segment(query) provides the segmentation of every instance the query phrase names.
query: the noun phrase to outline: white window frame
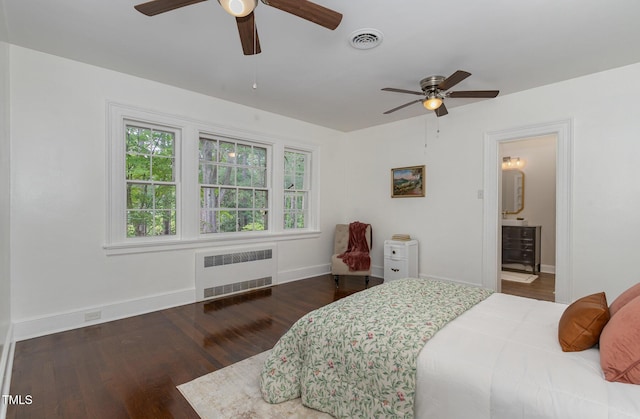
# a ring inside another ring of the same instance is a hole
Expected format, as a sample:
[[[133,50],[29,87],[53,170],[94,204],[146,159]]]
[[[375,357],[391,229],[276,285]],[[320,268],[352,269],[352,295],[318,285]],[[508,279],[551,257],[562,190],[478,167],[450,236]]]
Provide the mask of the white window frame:
[[[198,147],[200,139],[211,140],[216,140],[226,142],[232,142],[236,144],[247,145],[254,147],[266,148],[266,172],[265,174],[266,184],[265,188],[257,188],[267,190],[268,197],[267,220],[267,228],[264,230],[249,231],[229,232],[202,233],[199,227],[199,234],[201,238],[207,238],[218,237],[227,235],[231,236],[235,236],[240,234],[245,235],[260,235],[273,231],[272,223],[273,219],[273,182],[272,178],[273,166],[273,144],[252,140],[242,139],[237,137],[222,136],[218,134],[213,134],[201,132],[198,138]],[[198,211],[200,211],[200,190],[201,186],[198,175]],[[197,220],[200,222],[200,215]],[[235,186],[231,186],[233,189]]]
[[[313,153],[307,150],[289,147],[285,147],[283,155],[288,152],[305,155],[306,164],[304,173],[303,188],[294,189],[293,192],[304,195],[305,207],[307,208],[302,210],[305,214],[305,227],[292,227],[288,228],[283,225],[283,229],[287,231],[297,231],[307,229],[309,225],[311,214],[312,179],[312,161]],[[290,212],[285,206],[285,199],[287,192],[290,189],[283,183],[283,203],[282,214],[283,224],[286,213]],[[283,160],[283,174],[285,165]],[[300,211],[296,209],[295,213],[299,213]],[[291,187],[295,186],[293,183]]]
[[[319,237],[319,204],[320,200],[319,181],[319,146],[266,134],[222,126],[178,116],[170,115],[108,101],[107,105],[106,160],[106,227],[104,247],[108,255],[125,254],[252,243],[315,237]],[[247,142],[268,148],[267,172],[269,196],[268,230],[250,231],[226,233],[200,233],[200,209],[198,167],[199,163],[199,140],[201,136],[224,137],[241,142]],[[144,124],[176,133],[176,235],[143,237],[126,237],[126,197],[125,160],[126,146],[125,133],[127,122],[136,125]],[[310,157],[309,213],[306,229],[284,229],[284,189],[284,150],[308,153]]]
[[[122,109],[112,109],[110,129],[108,136],[107,165],[108,172],[107,181],[107,201],[108,205],[107,212],[107,246],[116,243],[127,243],[131,245],[149,242],[157,243],[174,241],[182,234],[181,216],[182,212],[181,203],[181,163],[182,159],[181,150],[183,127],[173,121],[158,118],[150,119],[149,115],[139,114],[131,111],[124,113]],[[127,237],[126,204],[126,125],[134,125],[148,128],[173,132],[175,136],[175,161],[174,172],[176,188],[176,235],[169,235],[142,237]]]
[[[173,179],[170,181],[156,181],[152,179],[146,179],[142,180],[125,178],[125,191],[131,184],[152,186],[154,188],[153,209],[154,212],[158,211],[155,205],[155,188],[161,186],[170,186],[174,187],[175,203],[177,207],[171,208],[176,214],[175,226],[176,230],[175,234],[170,234],[141,236],[137,237],[147,239],[151,237],[175,237],[178,233],[180,212],[178,211],[180,184],[180,161],[178,153],[179,148],[180,131],[162,126],[135,121],[127,120],[125,124],[124,134],[127,138],[129,127],[152,130],[154,132],[170,132],[173,136],[172,175]],[[154,162],[167,157],[150,154],[146,156],[150,159],[150,174],[154,173]],[[138,211],[138,208],[132,209],[125,206],[125,213],[127,214],[125,218],[125,230],[128,230],[128,217],[129,211]],[[125,164],[129,153],[125,146]],[[128,232],[124,234],[128,240],[135,237],[128,236]],[[129,140],[125,140],[125,145],[128,141]]]

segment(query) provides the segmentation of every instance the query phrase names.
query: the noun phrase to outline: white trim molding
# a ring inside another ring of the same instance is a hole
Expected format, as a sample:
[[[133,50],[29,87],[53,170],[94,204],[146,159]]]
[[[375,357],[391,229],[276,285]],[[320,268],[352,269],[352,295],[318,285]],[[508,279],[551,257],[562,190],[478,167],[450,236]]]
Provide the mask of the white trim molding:
[[[105,242],[103,246],[107,255],[126,254],[197,248],[234,244],[241,244],[246,241],[266,241],[313,237],[319,235],[320,217],[320,145],[262,133],[222,126],[177,115],[171,115],[108,101],[106,105],[106,157],[105,166],[108,170],[105,187],[106,216],[105,225]],[[267,187],[269,193],[268,230],[209,234],[200,233],[200,188],[198,180],[199,154],[199,141],[201,137],[228,138],[233,142],[244,142],[267,148]],[[128,123],[173,132],[175,136],[175,184],[177,220],[175,234],[149,237],[126,237],[126,192],[125,166],[126,158],[125,130]],[[294,229],[285,229],[283,225],[284,200],[283,179],[284,152],[289,149],[307,153],[309,158],[308,224],[306,228]]]
[[[11,323],[8,329],[0,358],[0,394],[5,395],[10,393],[10,387],[15,347],[15,343],[13,339],[13,326]],[[0,402],[0,419],[6,418],[7,404],[3,402]]]
[[[558,121],[488,133],[484,136],[484,196],[483,219],[483,252],[482,283],[485,287],[500,291],[499,274],[500,270],[500,222],[499,191],[500,167],[499,147],[502,143],[549,135],[556,135],[556,263],[555,267],[556,281],[556,302],[568,303],[572,301],[572,255],[571,251],[572,229],[572,186],[573,182],[572,119]]]
[[[16,321],[14,325],[14,340],[18,341],[102,323],[152,312],[195,302],[195,287],[183,290],[115,303],[103,306],[87,307],[77,310],[40,317]],[[87,314],[99,313],[94,320],[87,320]]]

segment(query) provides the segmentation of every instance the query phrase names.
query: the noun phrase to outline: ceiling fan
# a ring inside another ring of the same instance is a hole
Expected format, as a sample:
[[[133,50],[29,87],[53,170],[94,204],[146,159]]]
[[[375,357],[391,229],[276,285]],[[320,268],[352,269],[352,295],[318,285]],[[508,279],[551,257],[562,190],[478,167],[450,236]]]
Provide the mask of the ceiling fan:
[[[261,50],[255,23],[254,10],[257,5],[257,0],[218,0],[221,6],[230,14],[236,17],[237,25],[244,54],[249,55],[259,54]],[[260,0],[265,4],[294,15],[329,29],[334,30],[341,22],[342,14],[307,0]],[[148,16],[152,16],[207,0],[154,0],[134,6],[136,10]]]
[[[444,103],[444,98],[494,98],[499,94],[499,90],[453,91],[455,92],[447,92],[447,90],[459,83],[472,74],[465,71],[459,70],[446,78],[442,76],[430,76],[421,80],[420,85],[423,92],[412,91],[394,88],[384,88],[380,90],[386,91],[411,94],[423,96],[426,98],[412,101],[387,111],[383,114],[389,114],[415,103],[422,103],[426,109],[434,111],[438,117],[449,114]]]

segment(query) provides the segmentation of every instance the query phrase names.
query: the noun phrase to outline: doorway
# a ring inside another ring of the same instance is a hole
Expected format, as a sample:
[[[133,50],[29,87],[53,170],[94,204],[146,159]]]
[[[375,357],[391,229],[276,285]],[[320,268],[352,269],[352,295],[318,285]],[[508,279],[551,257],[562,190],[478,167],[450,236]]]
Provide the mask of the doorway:
[[[542,137],[524,138],[499,143],[499,154],[501,166],[498,198],[501,203],[501,222],[504,227],[498,226],[502,247],[498,255],[501,259],[501,289],[503,293],[555,302],[556,211],[556,158],[557,140],[556,135],[547,135]]]
[[[484,160],[483,247],[483,286],[501,292],[500,272],[501,268],[501,249],[500,234],[502,222],[501,206],[500,181],[501,168],[500,151],[501,144],[524,139],[550,135],[556,137],[556,206],[555,301],[566,303],[571,302],[571,287],[572,283],[570,246],[571,228],[571,210],[572,120],[565,120],[543,124],[489,133],[485,134]]]

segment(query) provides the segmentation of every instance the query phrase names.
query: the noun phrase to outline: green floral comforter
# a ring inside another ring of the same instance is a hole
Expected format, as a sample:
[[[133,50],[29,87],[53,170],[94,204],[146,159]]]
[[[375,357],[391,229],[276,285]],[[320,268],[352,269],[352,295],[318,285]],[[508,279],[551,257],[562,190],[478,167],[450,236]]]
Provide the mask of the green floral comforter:
[[[424,279],[406,279],[395,281],[360,292],[309,313],[296,322],[274,347],[261,372],[260,383],[263,398],[270,403],[277,403],[301,397],[304,405],[330,414],[339,418],[409,418],[413,416],[417,356],[424,344],[445,324],[491,294],[489,290]]]

